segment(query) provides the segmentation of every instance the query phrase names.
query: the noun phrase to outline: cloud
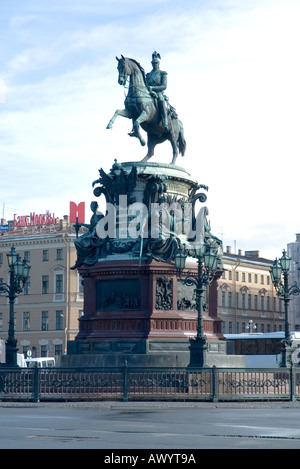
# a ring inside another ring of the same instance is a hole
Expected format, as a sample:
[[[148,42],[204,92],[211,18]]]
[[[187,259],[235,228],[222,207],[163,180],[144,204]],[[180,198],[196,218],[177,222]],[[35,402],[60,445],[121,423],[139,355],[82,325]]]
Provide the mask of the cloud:
[[[189,0],[184,3],[177,1],[75,1],[63,0],[44,3],[26,0],[16,16],[10,15],[10,30],[6,29],[8,45],[1,78],[5,85],[5,103],[0,103],[1,116],[0,129],[2,137],[1,174],[6,181],[16,177],[18,182],[12,193],[10,184],[5,183],[5,198],[8,206],[18,203],[39,210],[31,205],[43,203],[53,212],[50,201],[61,210],[61,200],[72,200],[75,194],[89,201],[93,198],[90,183],[97,178],[100,166],[109,171],[115,157],[118,161],[139,160],[147,153],[137,140],[126,136],[131,129],[130,120],[119,117],[111,131],[105,129],[116,108],[122,108],[126,91],[118,85],[115,55],[121,54],[137,59],[146,70],[150,69],[151,54],[155,48],[162,54],[161,67],[168,72],[168,95],[183,122],[188,146],[186,156],[178,159],[178,164],[185,167],[199,182],[209,186],[208,203],[212,225],[217,233],[223,233],[224,242],[235,240],[247,249],[259,249],[283,242],[282,236],[293,237],[297,223],[294,207],[297,193],[298,175],[294,168],[299,155],[298,141],[300,94],[299,88],[300,68],[297,60],[300,35],[298,24],[299,4],[293,0],[218,1],[202,2]],[[158,146],[153,161],[170,162],[171,148],[168,142]],[[25,198],[21,176],[27,183]]]

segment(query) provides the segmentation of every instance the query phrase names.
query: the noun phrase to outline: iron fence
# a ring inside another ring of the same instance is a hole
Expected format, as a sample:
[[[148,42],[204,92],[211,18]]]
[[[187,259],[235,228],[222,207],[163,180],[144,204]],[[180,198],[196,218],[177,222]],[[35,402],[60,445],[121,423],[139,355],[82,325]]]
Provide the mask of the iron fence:
[[[124,367],[114,368],[88,368],[84,369],[74,368],[16,368],[0,367],[0,400],[30,400],[36,402],[50,400],[78,401],[83,400],[189,400],[207,401],[254,400],[293,400],[300,399],[300,368],[295,367],[272,369],[228,369],[215,367],[203,369],[181,368],[129,368],[125,363]]]

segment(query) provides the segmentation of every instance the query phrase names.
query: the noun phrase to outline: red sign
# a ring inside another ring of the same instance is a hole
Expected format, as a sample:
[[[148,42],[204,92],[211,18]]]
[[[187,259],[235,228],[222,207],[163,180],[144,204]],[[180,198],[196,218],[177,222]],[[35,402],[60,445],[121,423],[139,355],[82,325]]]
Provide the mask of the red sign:
[[[55,215],[53,214],[48,213],[44,214],[37,214],[34,212],[29,215],[22,216],[18,216],[14,213],[14,227],[16,227],[23,226],[21,227],[27,226],[44,225],[55,224],[56,220],[55,219]]]
[[[80,223],[84,223],[85,217],[85,202],[82,202],[77,205],[76,203],[72,202],[70,202],[70,223],[76,223],[76,222]]]

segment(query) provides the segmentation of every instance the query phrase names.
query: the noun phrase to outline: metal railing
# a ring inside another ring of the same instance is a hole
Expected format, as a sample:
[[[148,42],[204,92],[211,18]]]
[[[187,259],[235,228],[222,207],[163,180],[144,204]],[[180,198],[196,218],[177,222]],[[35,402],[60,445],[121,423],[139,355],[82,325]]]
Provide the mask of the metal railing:
[[[300,368],[296,367],[272,369],[229,369],[215,367],[203,369],[179,368],[129,368],[125,363],[124,367],[114,368],[17,368],[0,367],[0,400],[29,400],[34,402],[54,400],[74,401],[85,400],[187,400],[210,401],[287,400],[293,400],[300,399]]]

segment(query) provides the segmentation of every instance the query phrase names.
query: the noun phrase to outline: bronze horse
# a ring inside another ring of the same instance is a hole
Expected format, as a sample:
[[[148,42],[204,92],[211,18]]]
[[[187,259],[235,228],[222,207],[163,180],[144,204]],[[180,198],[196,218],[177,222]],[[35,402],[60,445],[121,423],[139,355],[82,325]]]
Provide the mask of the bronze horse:
[[[140,130],[140,126],[146,131],[148,138],[148,153],[142,160],[142,162],[149,160],[154,154],[154,149],[157,144],[162,143],[166,140],[170,141],[173,151],[173,158],[171,164],[175,164],[178,154],[184,155],[186,147],[182,122],[168,113],[168,130],[163,127],[157,104],[157,100],[151,95],[146,83],[145,72],[138,62],[133,59],[121,56],[121,58],[116,58],[118,62],[118,84],[125,86],[129,76],[129,89],[124,103],[126,108],[122,110],[117,110],[109,122],[106,128],[111,129],[116,118],[120,116],[132,119],[133,123],[133,128],[129,135],[136,137],[140,140],[141,145],[145,146],[145,141],[142,136]]]

